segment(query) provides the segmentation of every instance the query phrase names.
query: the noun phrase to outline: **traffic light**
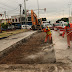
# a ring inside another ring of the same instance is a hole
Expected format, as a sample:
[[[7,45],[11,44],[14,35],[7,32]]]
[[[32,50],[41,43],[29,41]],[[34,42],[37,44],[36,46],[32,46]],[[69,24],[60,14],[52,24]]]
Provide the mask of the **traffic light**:
[[[23,8],[23,14],[25,14],[25,10]]]

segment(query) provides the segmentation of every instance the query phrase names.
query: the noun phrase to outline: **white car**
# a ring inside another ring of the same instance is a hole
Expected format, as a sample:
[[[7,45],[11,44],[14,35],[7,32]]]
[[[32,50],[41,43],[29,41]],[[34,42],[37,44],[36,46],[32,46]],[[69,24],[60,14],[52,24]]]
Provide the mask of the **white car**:
[[[44,28],[48,26],[50,24],[46,21],[43,21],[43,24],[42,24]]]
[[[22,29],[27,29],[25,28],[30,29],[31,29],[31,25],[22,25]]]

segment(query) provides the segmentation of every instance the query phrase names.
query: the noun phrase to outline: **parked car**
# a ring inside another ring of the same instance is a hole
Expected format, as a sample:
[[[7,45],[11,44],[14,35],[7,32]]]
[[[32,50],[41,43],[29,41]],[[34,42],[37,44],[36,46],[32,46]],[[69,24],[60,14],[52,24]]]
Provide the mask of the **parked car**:
[[[48,26],[52,31],[53,29],[53,25],[49,24],[47,24],[46,27]]]
[[[22,29],[27,29],[25,28],[29,29],[33,29],[31,27],[31,25],[22,25]]]
[[[64,30],[64,28],[67,24],[66,22],[65,24],[61,24],[61,26],[63,27],[59,28],[59,35],[62,35]]]
[[[21,29],[21,24],[15,24],[14,27],[16,29]]]
[[[50,24],[46,21],[44,21],[42,25],[44,29],[47,25],[48,25]]]
[[[44,28],[48,26],[51,30],[53,30],[53,26],[47,21],[44,21],[42,25],[42,28]]]

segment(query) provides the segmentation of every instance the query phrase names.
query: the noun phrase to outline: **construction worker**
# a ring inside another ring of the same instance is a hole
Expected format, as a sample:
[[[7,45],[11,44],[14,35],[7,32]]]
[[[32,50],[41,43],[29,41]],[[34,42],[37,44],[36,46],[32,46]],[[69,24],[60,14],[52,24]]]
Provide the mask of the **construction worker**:
[[[69,23],[65,26],[64,31],[62,35],[64,39],[64,35],[66,31],[67,39],[68,48],[70,48],[70,42],[72,39],[72,24],[69,24]]]
[[[48,39],[49,36],[49,40],[51,44],[51,32],[49,27],[48,26],[42,30],[45,32],[46,32],[45,42],[44,40],[45,44],[46,43]]]

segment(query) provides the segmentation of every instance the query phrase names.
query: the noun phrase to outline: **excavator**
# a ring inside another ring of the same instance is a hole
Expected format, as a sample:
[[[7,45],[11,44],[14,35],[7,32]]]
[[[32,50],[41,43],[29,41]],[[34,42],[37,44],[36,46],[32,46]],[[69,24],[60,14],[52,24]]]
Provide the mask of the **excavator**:
[[[42,22],[41,18],[37,18],[37,15],[33,12],[35,11],[31,10],[31,16],[32,26],[32,30],[37,30],[41,29],[41,26]]]

